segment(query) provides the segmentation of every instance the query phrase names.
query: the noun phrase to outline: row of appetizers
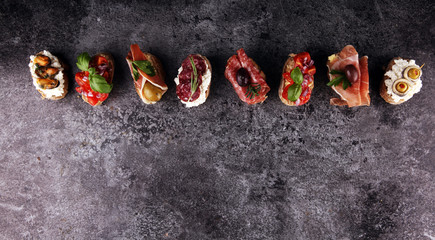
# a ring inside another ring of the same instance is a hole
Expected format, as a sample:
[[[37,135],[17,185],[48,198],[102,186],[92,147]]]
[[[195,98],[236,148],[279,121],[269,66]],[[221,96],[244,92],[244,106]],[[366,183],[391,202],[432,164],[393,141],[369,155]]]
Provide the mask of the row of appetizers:
[[[346,105],[350,107],[365,105],[370,106],[368,63],[368,56],[359,58],[357,52],[353,46],[347,45],[339,53],[329,56],[327,63],[329,80],[328,84],[341,98],[331,98],[330,103],[334,105]],[[79,86],[75,90],[82,95],[83,100],[93,106],[99,105],[107,98],[113,87],[114,61],[111,55],[106,53],[101,53],[91,57],[86,52],[79,55],[77,62],[77,66],[81,71],[75,74],[75,79]],[[142,52],[137,44],[132,44],[126,58],[134,82],[134,86],[142,101],[147,104],[153,104],[159,101],[168,88],[165,82],[165,74],[159,59],[149,53]],[[228,59],[225,71],[225,76],[231,83],[240,99],[249,104],[264,102],[270,89],[266,82],[266,76],[253,59],[248,57],[243,49],[239,49],[236,54]],[[279,97],[284,104],[291,106],[297,106],[302,105],[309,101],[314,84],[314,75],[316,71],[313,61],[307,51],[297,54],[290,54],[284,65],[279,90]],[[197,106],[205,102],[209,93],[212,76],[211,64],[207,58],[199,54],[191,54],[184,59],[175,79],[177,96],[186,107],[192,107]],[[380,94],[388,103],[399,104],[409,100],[415,93],[419,92],[422,86],[421,78],[422,72],[420,66],[416,65],[415,60],[405,59],[398,57],[390,61],[381,84]],[[45,50],[37,54],[31,56],[29,65],[34,85],[44,98],[55,100],[63,98],[67,93],[68,79],[65,73],[66,65],[49,52]]]

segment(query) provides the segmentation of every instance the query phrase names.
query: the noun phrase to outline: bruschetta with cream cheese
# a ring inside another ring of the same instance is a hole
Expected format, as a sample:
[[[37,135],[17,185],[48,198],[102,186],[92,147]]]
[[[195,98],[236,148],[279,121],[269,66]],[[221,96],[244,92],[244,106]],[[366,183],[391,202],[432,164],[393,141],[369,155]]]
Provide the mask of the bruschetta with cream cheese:
[[[304,104],[309,101],[312,91],[314,87],[314,74],[316,73],[316,69],[314,65],[314,62],[308,52],[304,52],[297,54],[290,54],[283,68],[283,70],[280,85],[278,92],[281,100],[284,104],[291,106],[299,106]]]
[[[415,60],[409,59],[404,59],[400,57],[396,57],[391,60],[388,65],[383,79],[381,83],[380,92],[381,97],[387,102],[391,104],[397,105],[409,100],[413,95],[421,90],[422,86],[422,79],[421,81],[422,72],[421,67],[415,63]]]
[[[75,74],[75,79],[79,86],[75,89],[81,95],[83,100],[93,106],[101,105],[107,98],[113,87],[114,63],[113,57],[108,53],[100,53],[95,55],[91,58],[87,51],[79,55],[77,63],[77,67],[82,71]]]
[[[212,76],[212,69],[211,65],[209,61],[206,57],[199,54],[191,54],[184,59],[180,68],[179,68],[177,77],[174,80],[176,84],[176,93],[178,97],[181,101],[187,107],[194,107],[204,103],[206,100],[209,94]]]
[[[45,50],[40,52],[35,55],[30,55],[30,61],[29,66],[31,74],[33,80],[33,84],[38,91],[41,95],[43,99],[57,100],[64,98],[68,91],[68,78],[65,73],[66,65],[55,56],[49,52],[49,51]]]
[[[165,77],[165,73],[163,69],[162,65],[158,58],[153,55],[149,53],[143,53],[137,44],[133,44],[130,46],[130,50],[126,58],[132,76],[134,80],[134,86],[136,91],[140,97],[142,101],[146,104],[153,104],[159,101],[168,88],[164,81]]]

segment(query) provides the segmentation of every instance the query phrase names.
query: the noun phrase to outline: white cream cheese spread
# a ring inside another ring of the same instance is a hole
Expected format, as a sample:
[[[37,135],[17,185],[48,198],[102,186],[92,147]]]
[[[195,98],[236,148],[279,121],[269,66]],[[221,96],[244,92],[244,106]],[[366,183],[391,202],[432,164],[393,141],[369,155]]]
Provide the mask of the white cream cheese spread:
[[[407,90],[406,94],[402,95],[403,96],[396,94],[393,90],[393,86],[395,85],[395,81],[399,80],[403,80],[410,79],[404,76],[405,69],[409,67],[421,68],[415,64],[415,60],[396,59],[394,62],[395,64],[391,67],[393,68],[384,74],[389,78],[385,80],[385,84],[387,88],[387,94],[392,98],[394,102],[405,101],[409,100],[413,95],[421,90],[422,86],[421,75],[416,79],[412,79],[407,81],[409,90]]]

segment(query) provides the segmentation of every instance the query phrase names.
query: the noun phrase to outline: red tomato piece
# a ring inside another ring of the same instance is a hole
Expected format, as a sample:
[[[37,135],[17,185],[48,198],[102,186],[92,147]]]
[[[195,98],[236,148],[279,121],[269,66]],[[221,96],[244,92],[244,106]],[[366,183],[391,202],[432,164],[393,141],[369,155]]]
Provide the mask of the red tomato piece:
[[[287,72],[286,72],[282,74],[284,75],[283,76],[286,81],[290,83],[291,86],[294,82],[291,77],[291,73]]]
[[[297,54],[294,58],[294,60],[296,64],[296,66],[298,66],[303,67],[303,66],[308,64],[311,60],[311,58],[308,52],[304,52]]]
[[[96,97],[92,96],[93,97],[88,96],[87,99],[89,104],[93,106],[94,106],[98,103],[98,99]]]
[[[96,60],[97,65],[96,63],[97,66],[104,64],[108,64],[106,63],[108,62],[106,58],[101,56],[98,56]]]
[[[283,91],[282,96],[284,99],[288,99],[288,88],[292,85],[294,84],[290,84],[286,86]]]
[[[316,69],[314,65],[313,65],[307,69],[307,73],[312,76],[316,73]]]

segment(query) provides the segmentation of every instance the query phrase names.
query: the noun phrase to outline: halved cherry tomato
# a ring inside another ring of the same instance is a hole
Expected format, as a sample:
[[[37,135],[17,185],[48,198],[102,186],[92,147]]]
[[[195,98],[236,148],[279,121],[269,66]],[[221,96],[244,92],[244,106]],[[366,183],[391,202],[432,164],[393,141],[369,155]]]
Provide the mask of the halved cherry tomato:
[[[106,58],[102,56],[98,56],[96,60],[97,66],[104,64],[108,64],[106,63],[108,62]]]
[[[313,65],[307,69],[307,73],[312,76],[314,76],[315,72],[316,74],[316,69],[314,65]]]
[[[286,72],[282,74],[284,75],[283,76],[286,81],[290,83],[291,86],[294,82],[291,77],[291,73],[290,72]]]
[[[288,88],[292,85],[294,84],[290,84],[286,86],[283,91],[282,96],[284,99],[288,99]]]
[[[311,58],[308,52],[304,52],[297,54],[294,58],[294,59],[296,66],[302,67],[307,64],[311,61]]]
[[[91,96],[87,96],[88,103],[93,106],[94,106],[98,103],[98,99],[94,96],[90,97]]]

